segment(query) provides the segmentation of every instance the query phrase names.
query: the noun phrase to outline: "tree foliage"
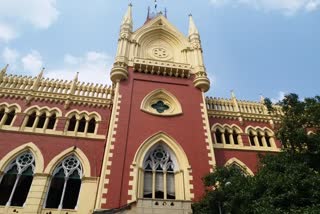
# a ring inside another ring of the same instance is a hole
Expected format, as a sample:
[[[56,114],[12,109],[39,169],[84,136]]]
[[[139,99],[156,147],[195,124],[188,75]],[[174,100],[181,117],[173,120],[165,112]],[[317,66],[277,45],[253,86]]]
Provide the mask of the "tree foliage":
[[[207,175],[203,180],[206,187],[206,193],[201,201],[197,202],[193,206],[194,213],[213,213],[224,214],[228,213],[243,214],[266,214],[301,213],[312,214],[320,213],[320,147],[320,97],[306,98],[302,102],[296,94],[288,94],[283,100],[278,103],[282,108],[281,124],[276,129],[276,136],[281,142],[283,147],[282,152],[275,154],[260,155],[260,160],[259,169],[255,176],[246,175],[239,167],[233,165],[226,167],[217,167],[214,173]],[[270,113],[274,110],[272,104],[268,98],[265,103]]]

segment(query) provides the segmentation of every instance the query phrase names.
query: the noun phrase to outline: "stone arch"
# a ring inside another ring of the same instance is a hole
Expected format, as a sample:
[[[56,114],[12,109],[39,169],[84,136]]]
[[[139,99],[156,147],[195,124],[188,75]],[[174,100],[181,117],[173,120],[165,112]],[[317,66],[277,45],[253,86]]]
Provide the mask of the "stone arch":
[[[83,169],[83,176],[87,177],[91,177],[91,168],[89,159],[87,157],[82,150],[77,147],[71,147],[67,149],[66,149],[58,154],[49,162],[44,171],[44,173],[51,174],[53,174],[52,173],[60,162],[66,157],[72,154],[74,154],[80,161],[82,165]]]
[[[0,161],[0,172],[3,172],[6,166],[15,158],[19,155],[23,153],[23,152],[30,151],[33,153],[35,160],[35,166],[34,173],[43,173],[44,167],[44,159],[41,151],[34,143],[30,142],[17,147],[4,156]]]
[[[16,103],[10,104],[6,102],[4,102],[0,104],[0,108],[3,107],[4,107],[6,111],[8,111],[13,108],[17,111],[15,112],[21,112],[21,107],[20,105]]]
[[[140,109],[145,112],[155,115],[162,116],[174,116],[182,114],[182,108],[180,103],[176,97],[171,93],[168,91],[164,89],[156,89],[145,96],[141,103]],[[162,101],[163,104],[168,106],[169,108],[160,114],[156,109],[152,108],[152,105],[158,103],[156,102]]]
[[[62,111],[58,108],[57,107],[51,108],[47,106],[45,106],[41,107],[37,105],[34,105],[24,110],[24,113],[27,113],[31,111],[35,110],[37,114],[43,113],[45,112],[49,112],[49,114],[56,113],[57,118],[62,116]]]
[[[132,195],[133,201],[137,198],[141,197],[142,193],[143,181],[143,173],[142,168],[144,159],[152,147],[153,148],[157,144],[161,143],[168,147],[174,154],[177,162],[179,166],[179,170],[176,174],[175,180],[181,182],[176,182],[177,186],[175,187],[176,195],[176,200],[190,200],[193,198],[193,194],[191,192],[192,186],[190,183],[192,176],[190,176],[190,165],[187,156],[184,151],[182,147],[170,136],[163,132],[158,132],[145,140],[140,146],[137,151],[134,157],[132,167],[133,165],[133,171],[131,174],[136,176],[132,176],[134,180],[130,182],[133,187],[133,193],[137,193],[134,195]]]
[[[101,121],[102,120],[101,116],[98,112],[94,111],[93,112],[83,111],[76,110],[72,110],[68,112],[64,115],[68,118],[69,118],[74,115],[75,115],[77,119],[79,119],[83,116],[85,116],[85,119],[88,120],[94,117],[97,121]]]
[[[225,163],[225,166],[232,166],[230,165],[235,164],[237,165],[242,169],[249,175],[254,176],[254,174],[250,168],[245,164],[241,161],[238,159],[234,157],[230,159]]]

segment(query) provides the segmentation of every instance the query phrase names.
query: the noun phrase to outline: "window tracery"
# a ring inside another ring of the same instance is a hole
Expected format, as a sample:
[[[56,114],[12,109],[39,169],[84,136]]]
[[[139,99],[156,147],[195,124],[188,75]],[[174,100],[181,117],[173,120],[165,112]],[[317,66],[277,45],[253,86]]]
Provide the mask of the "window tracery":
[[[140,109],[145,112],[151,114],[161,116],[173,116],[177,115],[182,114],[182,110],[181,105],[175,96],[173,95],[169,92],[163,89],[158,89],[154,91],[153,91],[146,96],[142,101]]]
[[[53,173],[45,205],[46,208],[67,209],[76,209],[81,186],[81,181],[83,174],[82,166],[78,158],[74,155],[70,155],[61,161],[61,162],[56,168]]]
[[[13,160],[5,170],[4,175],[0,179],[0,205],[13,206],[23,206],[27,198],[33,178],[34,171],[35,167],[35,159],[32,153],[28,151],[23,153]]]
[[[174,179],[175,164],[172,159],[172,154],[167,150],[165,148],[162,144],[159,144],[146,156],[143,167],[144,171],[144,183],[143,196],[144,198],[161,199],[175,199],[175,177]]]

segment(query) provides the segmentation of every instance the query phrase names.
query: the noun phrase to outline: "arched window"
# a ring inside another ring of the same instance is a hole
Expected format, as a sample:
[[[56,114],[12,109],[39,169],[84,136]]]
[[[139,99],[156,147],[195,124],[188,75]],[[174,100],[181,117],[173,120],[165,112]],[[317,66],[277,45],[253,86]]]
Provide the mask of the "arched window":
[[[74,116],[71,116],[73,117],[69,120],[68,131],[74,131],[75,129],[76,124],[77,122],[75,114]]]
[[[173,160],[173,155],[167,150],[163,144],[159,144],[147,154],[146,158],[145,158],[143,167],[144,169],[144,183],[143,198],[149,198],[156,199],[154,198],[163,199],[175,199],[175,185],[174,172],[177,166],[175,164]]]
[[[88,128],[87,132],[90,133],[94,133],[95,131],[96,122],[95,118],[93,118],[89,121]]]
[[[5,109],[3,107],[0,111],[0,123],[5,113]]]
[[[254,140],[255,136],[254,133],[251,131],[249,131],[249,139],[251,146],[256,146],[255,143],[255,138]]]
[[[13,206],[23,206],[26,200],[33,178],[34,171],[35,165],[35,160],[33,154],[30,152],[25,152],[17,157],[16,159],[11,162],[9,166],[5,169],[5,173],[0,179],[0,205]]]
[[[45,208],[71,209],[75,209],[77,206],[78,198],[80,190],[81,185],[81,181],[83,173],[82,172],[82,168],[81,164],[79,160],[75,155],[71,155],[64,159],[57,167],[54,171],[46,201]]]
[[[27,122],[26,127],[33,127],[36,117],[37,116],[35,111],[29,115]]]
[[[84,116],[80,119],[78,129],[77,131],[80,132],[84,132],[85,131],[86,121],[85,117]]]
[[[56,114],[55,113],[53,114],[49,117],[48,126],[47,124],[47,129],[54,129],[54,128],[56,121]]]
[[[46,120],[46,113],[42,113],[39,117],[39,119],[37,124],[37,128],[43,128]]]
[[[263,147],[261,146],[263,146],[263,142],[262,137],[263,139],[262,133],[261,135],[260,131],[258,131],[258,135],[257,135],[259,146]]]
[[[230,140],[230,136],[231,134],[227,128],[225,131],[225,143],[227,144],[231,144]]]
[[[216,142],[220,144],[224,143],[223,142],[222,139],[222,135],[223,133],[218,129],[216,129],[215,134],[216,138]]]
[[[11,125],[12,122],[14,118],[15,114],[15,110],[11,110],[7,115],[6,121],[5,121],[4,125]]]
[[[234,129],[232,134],[233,140],[235,145],[239,145],[238,136],[238,132],[237,134],[236,129],[235,131]]]

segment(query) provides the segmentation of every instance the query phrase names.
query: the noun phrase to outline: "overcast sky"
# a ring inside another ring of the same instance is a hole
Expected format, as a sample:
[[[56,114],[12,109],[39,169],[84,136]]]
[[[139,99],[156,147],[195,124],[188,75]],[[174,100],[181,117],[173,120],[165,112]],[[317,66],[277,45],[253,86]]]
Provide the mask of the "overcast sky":
[[[238,99],[258,100],[260,94],[277,100],[282,97],[284,93],[294,92],[303,97],[314,96],[319,93],[320,67],[320,0],[183,0],[158,0],[158,9],[168,8],[168,19],[186,35],[188,28],[188,14],[192,13],[201,35],[206,67],[212,82],[208,96],[230,98],[230,90],[234,90]],[[46,67],[45,76],[55,78],[72,79],[76,72],[80,72],[80,80],[84,81],[110,84],[109,74],[116,50],[120,23],[129,2],[133,2],[134,29],[140,27],[145,21],[148,5],[153,6],[153,0],[64,0],[0,0],[0,66],[10,63],[9,73],[29,75],[37,75],[42,67]]]

